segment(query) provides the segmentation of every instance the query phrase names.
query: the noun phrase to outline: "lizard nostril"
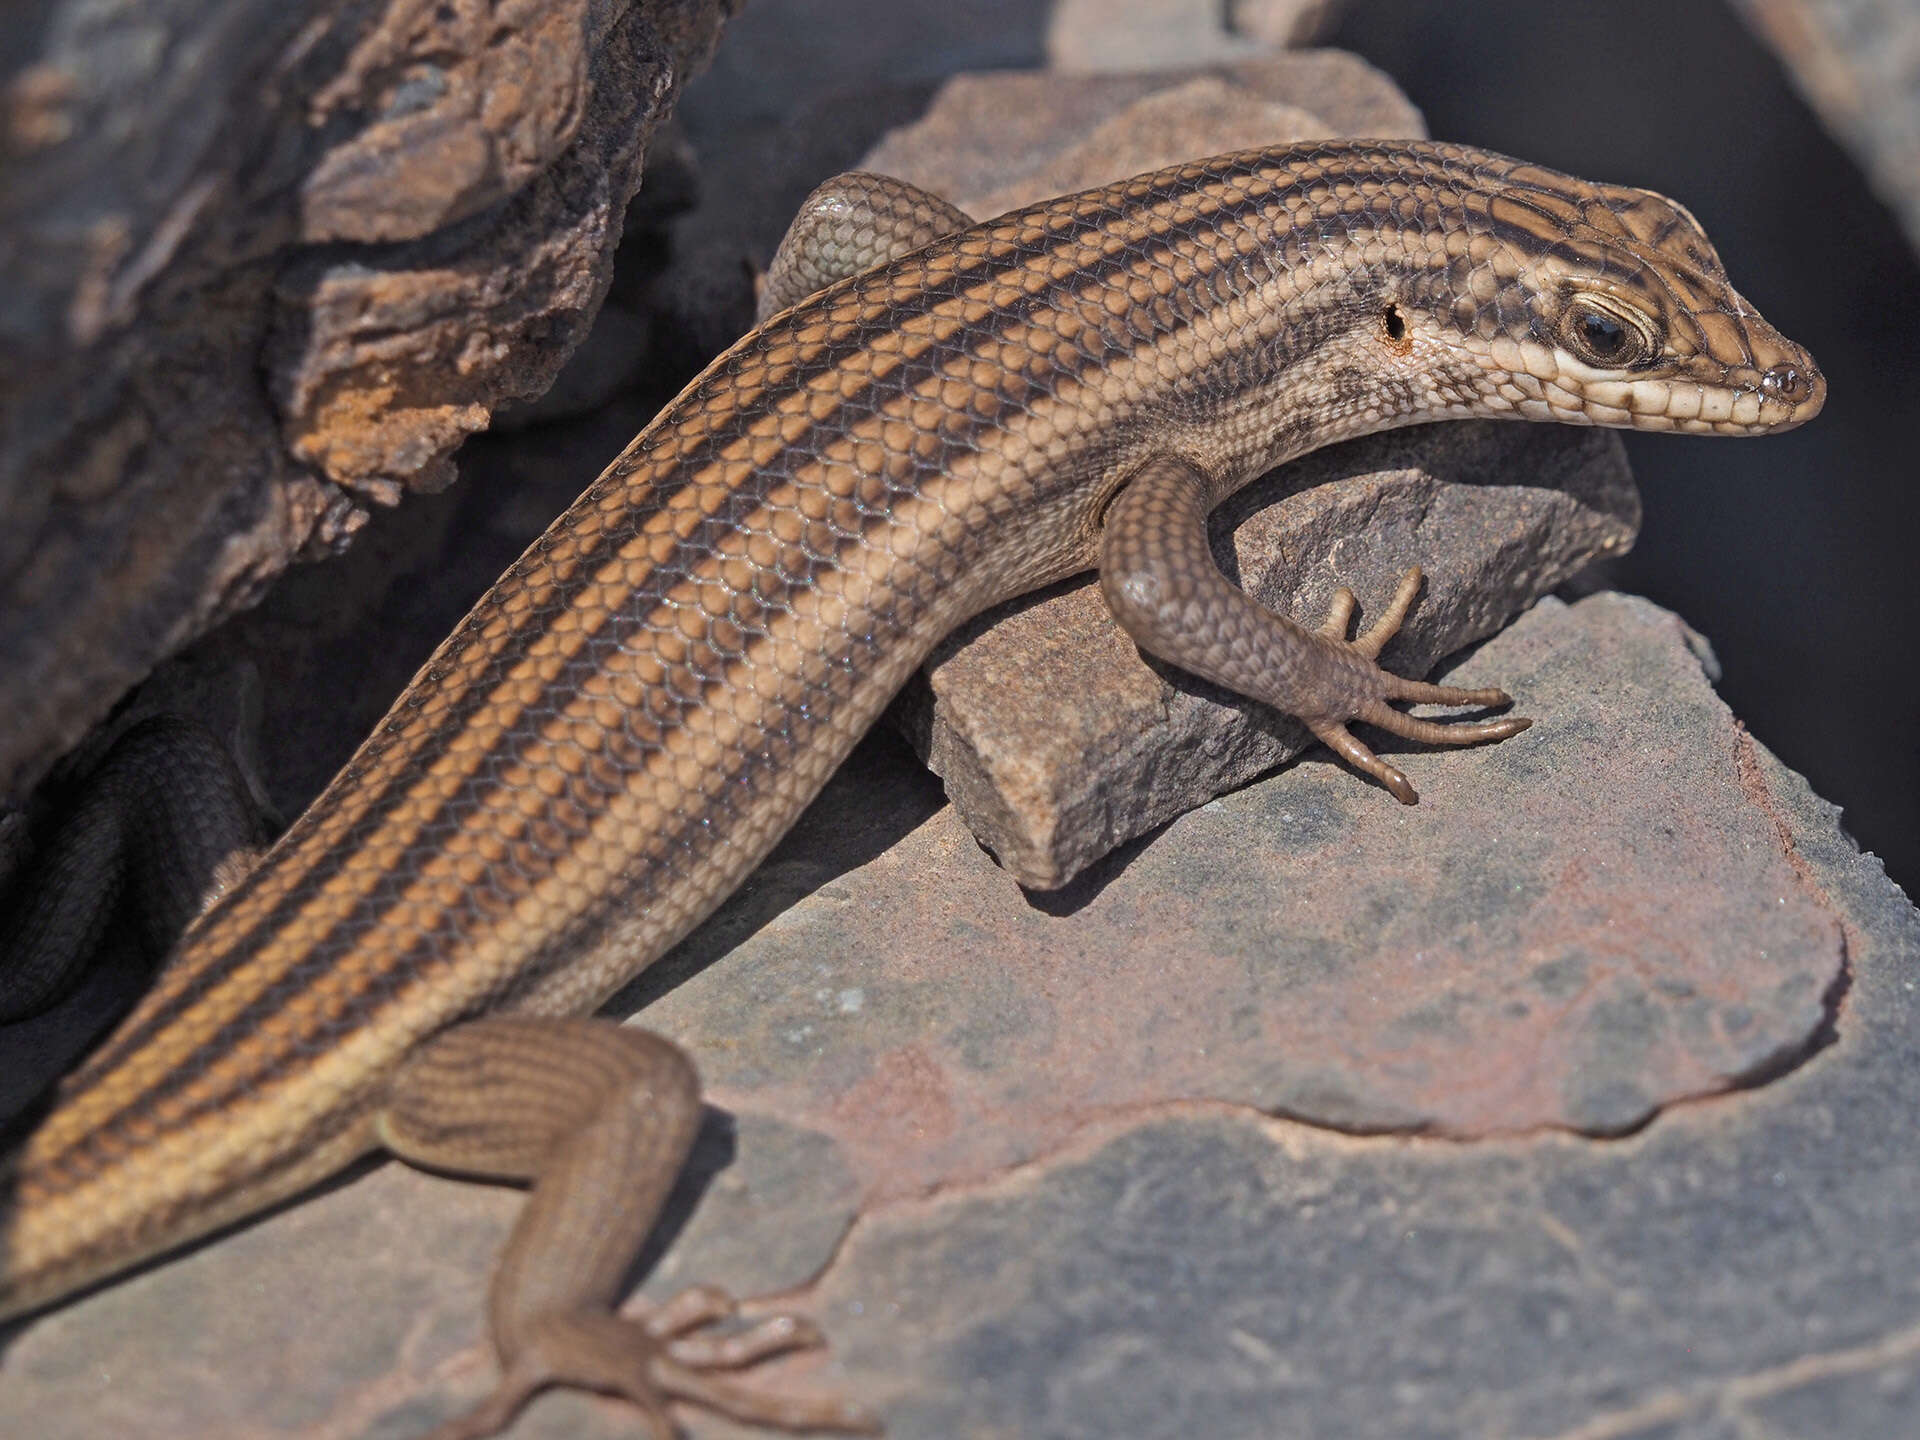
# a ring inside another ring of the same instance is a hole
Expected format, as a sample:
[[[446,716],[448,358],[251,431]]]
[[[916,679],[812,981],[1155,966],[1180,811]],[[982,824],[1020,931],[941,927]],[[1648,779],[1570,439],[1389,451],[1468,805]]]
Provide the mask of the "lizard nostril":
[[[1767,396],[1789,403],[1798,403],[1810,398],[1813,389],[1811,382],[1803,372],[1793,365],[1780,365],[1766,371],[1761,378],[1761,388]]]

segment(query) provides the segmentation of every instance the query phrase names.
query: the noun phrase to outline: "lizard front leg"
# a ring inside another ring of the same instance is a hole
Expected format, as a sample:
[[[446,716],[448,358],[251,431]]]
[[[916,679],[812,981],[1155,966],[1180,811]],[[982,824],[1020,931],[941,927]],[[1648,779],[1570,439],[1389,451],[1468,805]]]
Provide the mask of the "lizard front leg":
[[[1362,721],[1409,739],[1432,744],[1464,744],[1503,739],[1529,727],[1531,721],[1518,717],[1443,724],[1406,715],[1388,703],[1397,700],[1455,706],[1504,706],[1511,700],[1503,691],[1439,686],[1395,676],[1374,662],[1384,644],[1398,629],[1421,586],[1419,568],[1408,570],[1385,614],[1354,642],[1344,639],[1355,598],[1344,588],[1335,596],[1326,625],[1312,631],[1259,605],[1220,574],[1207,541],[1206,520],[1214,488],[1198,467],[1174,455],[1150,458],[1128,478],[1104,516],[1099,565],[1103,593],[1116,619],[1142,649],[1175,665],[1295,716],[1352,765],[1380,781],[1401,803],[1414,804],[1419,797],[1403,772],[1379,758],[1347,729],[1349,721]]]
[[[761,283],[757,299],[756,324],[834,283],[908,254],[975,222],[962,210],[939,197],[899,179],[870,172],[850,171],[829,178],[808,195],[789,227]]]

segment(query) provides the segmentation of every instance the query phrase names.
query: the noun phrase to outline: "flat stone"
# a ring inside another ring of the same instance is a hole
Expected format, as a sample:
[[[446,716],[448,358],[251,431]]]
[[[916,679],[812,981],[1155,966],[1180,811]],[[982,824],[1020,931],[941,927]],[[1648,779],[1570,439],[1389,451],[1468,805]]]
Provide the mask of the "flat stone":
[[[1910,1091],[1920,1060],[1920,915],[1838,828],[1836,812],[1744,739],[1734,765],[1797,880],[1845,933],[1850,983],[1836,1040],[1790,1076],[1713,1104],[1677,1107],[1628,1140],[1597,1142],[1537,1134],[1478,1145],[1339,1136],[1217,1105],[1187,1102],[1093,1128],[1043,1161],[877,1212],[860,1222],[811,1294],[851,1391],[882,1407],[891,1436],[1035,1434],[1065,1439],[1170,1434],[1265,1440],[1274,1435],[1477,1436],[1639,1440],[1882,1440],[1911,1433],[1920,1393],[1920,1132]]]
[[[872,739],[744,890],[619,1001],[697,1055],[716,1115],[666,1226],[650,1295],[708,1278],[815,1312],[836,1345],[785,1376],[881,1404],[892,1436],[1131,1433],[1113,1407],[1180,1416],[1210,1434],[1375,1433],[1557,1434],[1614,1414],[1842,1413],[1863,1440],[1920,1353],[1920,1300],[1906,1256],[1920,1230],[1920,1147],[1905,1082],[1920,1058],[1920,922],[1818,802],[1744,733],[1710,691],[1698,637],[1648,602],[1603,592],[1570,607],[1549,600],[1477,653],[1456,678],[1513,686],[1540,723],[1496,747],[1409,755],[1428,798],[1411,810],[1313,757],[1185,816],[1037,904],[992,864],[896,740]],[[387,1165],[30,1323],[8,1344],[0,1432],[78,1438],[124,1430],[406,1437],[479,1397],[494,1375],[481,1333],[485,1278],[520,1196]],[[590,1396],[540,1399],[515,1435],[630,1435],[632,1416]],[[695,1435],[741,1434],[695,1418]]]
[[[835,1384],[881,1407],[891,1435],[1338,1434],[1686,1437],[1814,1434],[1872,1440],[1899,1433],[1920,1367],[1920,1290],[1884,1260],[1911,1253],[1920,1227],[1920,1152],[1905,1080],[1920,1057],[1920,917],[1838,828],[1836,815],[1732,723],[1704,681],[1701,640],[1647,602],[1604,593],[1569,609],[1551,601],[1478,653],[1471,672],[1514,680],[1548,718],[1508,746],[1432,757],[1447,771],[1440,832],[1325,764],[1305,763],[1178,821],[1067,892],[1054,915],[995,902],[958,826],[871,786],[823,803],[765,873],[771,890],[813,892],[789,909],[766,894],[728,909],[756,931],[647,1012],[701,1053],[721,1102],[834,1132],[873,1200],[808,1298],[835,1341]],[[1430,1074],[1466,1113],[1504,1092],[1510,1133],[1471,1144],[1400,1095],[1401,1114],[1355,1114],[1345,1081],[1278,1094],[1328,1007],[1352,1025],[1340,1048],[1378,1107],[1440,1033],[1462,1042]],[[1682,1052],[1716,1072],[1714,1103],[1671,1105],[1627,1140],[1579,1140],[1561,1126],[1615,1130]],[[905,830],[887,853],[849,872],[833,810]],[[1747,1032],[1755,1001],[1800,1037],[1780,1053]],[[1350,1133],[1261,1117],[1276,1103]],[[1424,1125],[1447,1140],[1354,1135]],[[736,1434],[696,1418],[694,1435]]]
[[[1506,683],[1539,719],[1535,729],[1493,747],[1403,755],[1429,797],[1405,809],[1323,756],[1187,816],[1051,897],[1025,897],[987,867],[953,811],[943,809],[851,875],[807,864],[806,840],[789,841],[755,882],[807,894],[738,944],[725,968],[688,980],[648,1012],[700,1057],[723,1102],[834,1136],[871,1192],[893,1195],[968,1179],[1026,1160],[1104,1112],[1186,1097],[1228,1100],[1346,1130],[1485,1136],[1554,1127],[1600,1135],[1629,1131],[1669,1105],[1757,1081],[1786,1067],[1817,1041],[1845,966],[1845,940],[1827,905],[1798,877],[1749,769],[1749,742],[1714,694],[1683,626],[1649,603],[1604,592],[1572,607],[1549,600],[1455,673],[1466,684]],[[674,983],[671,957],[641,993]]]

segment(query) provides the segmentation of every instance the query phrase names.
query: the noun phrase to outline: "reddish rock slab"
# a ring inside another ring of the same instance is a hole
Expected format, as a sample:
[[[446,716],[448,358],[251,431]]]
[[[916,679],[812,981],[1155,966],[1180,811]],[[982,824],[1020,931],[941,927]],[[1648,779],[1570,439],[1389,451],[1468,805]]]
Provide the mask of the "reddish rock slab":
[[[1354,1273],[1375,1273],[1450,1224],[1518,1251],[1487,1263],[1542,1278],[1532,1306],[1619,1305],[1566,1228],[1636,1243],[1656,1274],[1668,1215],[1716,1165],[1713,1136],[1773,1093],[1690,1107],[1635,1137],[1683,1170],[1645,1191],[1631,1151],[1540,1136],[1542,1128],[1614,1134],[1666,1107],[1775,1076],[1822,1042],[1852,940],[1806,854],[1845,846],[1809,831],[1808,806],[1714,697],[1685,625],[1644,601],[1603,593],[1569,608],[1550,600],[1478,652],[1464,675],[1513,687],[1540,723],[1516,739],[1481,750],[1408,755],[1428,793],[1410,810],[1316,757],[1188,815],[1036,904],[992,864],[897,741],[869,743],[742,892],[622,1000],[691,1049],[730,1124],[716,1117],[663,1233],[649,1294],[708,1278],[754,1294],[830,1275],[813,1299],[838,1348],[802,1378],[886,1405],[894,1437],[952,1435],[954,1383],[1044,1385],[1054,1350],[1017,1344],[997,1361],[972,1349],[1100,1293],[1098,1333],[1170,1310],[1212,1335],[1213,1312],[1186,1311],[1188,1289],[1273,1296],[1253,1374],[1277,1385],[1323,1319],[1345,1335],[1399,1335],[1367,1309],[1327,1313],[1289,1278],[1350,1233]],[[385,1165],[30,1323],[8,1340],[0,1386],[0,1433],[78,1440],[114,1433],[410,1438],[477,1399],[493,1378],[481,1320],[485,1280],[521,1196]],[[1670,1236],[1695,1266],[1732,1266],[1716,1226],[1775,1227],[1779,1238],[1847,1235],[1857,1221],[1768,1216],[1764,1175]],[[536,1402],[515,1436],[631,1436],[632,1414],[591,1396],[555,1395]],[[1252,1126],[1250,1106],[1340,1129],[1501,1138],[1420,1148]],[[1798,1118],[1788,1185],[1810,1184],[1847,1111],[1815,1109]],[[1831,1163],[1912,1170],[1911,1146],[1891,1130],[1876,1151]],[[1267,1154],[1225,1162],[1205,1137],[1236,1111],[1230,1128]],[[1200,1356],[1155,1370],[1173,1393],[1215,1372]],[[1476,1355],[1530,1344],[1503,1309]],[[987,1412],[1041,1416],[1049,1401],[995,1390]],[[1920,981],[1910,956],[1902,975],[1879,974],[1876,1005]],[[1448,1274],[1446,1296],[1483,1295],[1487,1273]],[[1249,1249],[1250,1237],[1290,1223],[1307,1239]],[[1551,1204],[1525,1178],[1568,1170]],[[1348,1196],[1358,1229],[1344,1229],[1327,1197]],[[1424,1343],[1412,1332],[1392,1342],[1416,1365]],[[938,1209],[889,1203],[934,1191]],[[1588,1182],[1584,1156],[1612,1176]]]
[[[1571,607],[1548,601],[1455,672],[1462,683],[1508,685],[1538,719],[1535,729],[1494,747],[1403,756],[1427,791],[1422,807],[1405,809],[1322,757],[1200,809],[1051,898],[1028,898],[988,864],[952,810],[940,810],[883,853],[814,889],[646,1012],[698,1056],[721,1103],[834,1137],[870,1198],[897,1196],[988,1174],[1041,1153],[1095,1118],[1167,1101],[1220,1099],[1355,1132],[1402,1131],[1476,1137],[1556,1127],[1601,1136],[1630,1130],[1672,1104],[1775,1075],[1817,1042],[1846,963],[1842,932],[1817,893],[1803,884],[1742,759],[1752,744],[1713,693],[1683,624],[1644,601],[1603,593]],[[783,866],[819,879],[808,854],[834,826],[885,813],[879,799],[835,789],[756,882],[780,889]],[[727,916],[754,913],[751,892],[715,922],[730,941]]]

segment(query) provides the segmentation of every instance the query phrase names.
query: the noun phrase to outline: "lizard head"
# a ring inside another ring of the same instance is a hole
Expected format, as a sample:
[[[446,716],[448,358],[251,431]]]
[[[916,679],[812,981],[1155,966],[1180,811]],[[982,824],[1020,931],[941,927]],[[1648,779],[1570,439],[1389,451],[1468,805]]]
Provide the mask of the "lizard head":
[[[1754,435],[1790,428],[1816,416],[1824,403],[1826,382],[1810,354],[1778,332],[1733,288],[1714,246],[1686,208],[1652,191],[1586,182],[1501,157],[1443,147],[1451,162],[1471,161],[1474,181],[1456,194],[1462,224],[1445,238],[1446,262],[1427,271],[1434,284],[1414,301],[1440,322],[1442,342],[1467,351],[1481,402],[1525,417],[1688,433]]]

